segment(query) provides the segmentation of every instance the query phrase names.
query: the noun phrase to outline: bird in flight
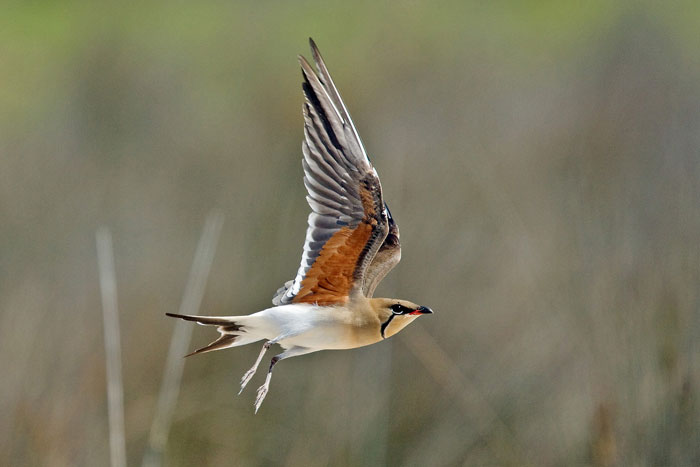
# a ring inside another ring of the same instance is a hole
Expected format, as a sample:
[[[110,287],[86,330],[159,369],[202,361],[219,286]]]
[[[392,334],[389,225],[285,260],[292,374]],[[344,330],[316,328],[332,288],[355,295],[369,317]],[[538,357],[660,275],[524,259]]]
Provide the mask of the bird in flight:
[[[295,278],[278,289],[272,300],[274,306],[250,315],[217,317],[173,314],[166,315],[217,327],[220,337],[209,345],[194,351],[190,355],[219,350],[265,340],[259,355],[251,369],[242,376],[240,394],[254,375],[266,351],[274,344],[278,344],[285,350],[272,358],[264,384],[258,390],[254,405],[256,414],[268,391],[273,368],[280,360],[325,349],[350,349],[377,343],[396,334],[421,315],[433,313],[431,309],[402,299],[373,298],[375,287],[401,259],[399,230],[384,200],[378,174],[369,159],[355,127],[314,41],[309,39],[316,72],[303,56],[299,56],[304,80],[303,89],[305,100],[303,105],[304,125],[303,157],[304,183],[308,192],[307,201],[311,208],[301,262]]]

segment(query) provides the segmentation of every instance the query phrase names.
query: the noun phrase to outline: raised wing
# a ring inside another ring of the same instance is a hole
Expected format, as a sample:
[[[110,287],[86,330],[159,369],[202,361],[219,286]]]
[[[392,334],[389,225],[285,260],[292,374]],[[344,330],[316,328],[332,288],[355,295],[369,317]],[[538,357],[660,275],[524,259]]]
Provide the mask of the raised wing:
[[[273,299],[275,305],[290,303],[314,303],[325,305],[345,303],[353,293],[366,293],[365,274],[390,231],[389,212],[385,207],[379,178],[366,153],[355,127],[314,42],[310,40],[313,58],[318,70],[318,75],[303,57],[299,57],[304,78],[303,89],[305,96],[303,111],[305,120],[303,150],[304,182],[308,192],[307,200],[311,209],[301,263],[295,278],[277,291]],[[376,269],[373,281],[387,274]]]

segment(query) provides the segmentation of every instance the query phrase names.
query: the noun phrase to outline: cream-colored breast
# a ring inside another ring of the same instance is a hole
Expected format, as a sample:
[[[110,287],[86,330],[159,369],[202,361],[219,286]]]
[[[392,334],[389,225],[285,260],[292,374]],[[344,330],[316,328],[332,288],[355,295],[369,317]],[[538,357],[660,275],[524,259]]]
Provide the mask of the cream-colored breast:
[[[320,307],[310,308],[303,316],[297,315],[297,325],[301,325],[306,329],[297,335],[281,340],[280,344],[286,347],[293,346],[298,346],[316,349],[345,349],[359,347],[372,344],[382,340],[380,332],[380,324],[375,312],[365,303],[352,303],[348,306]]]

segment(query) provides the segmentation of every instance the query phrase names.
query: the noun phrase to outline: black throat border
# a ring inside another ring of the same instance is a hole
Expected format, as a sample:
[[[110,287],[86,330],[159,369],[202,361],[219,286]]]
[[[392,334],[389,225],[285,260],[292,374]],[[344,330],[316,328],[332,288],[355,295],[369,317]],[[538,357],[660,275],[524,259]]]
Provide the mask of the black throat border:
[[[395,314],[391,314],[389,318],[386,322],[382,323],[381,328],[381,337],[384,339],[386,339],[385,332],[385,330],[390,323],[396,315]]]

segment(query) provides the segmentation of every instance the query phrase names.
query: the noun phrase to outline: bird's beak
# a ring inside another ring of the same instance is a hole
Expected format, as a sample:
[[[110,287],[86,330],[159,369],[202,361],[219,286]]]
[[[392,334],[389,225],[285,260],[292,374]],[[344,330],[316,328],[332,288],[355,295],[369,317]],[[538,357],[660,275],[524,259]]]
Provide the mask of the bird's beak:
[[[420,306],[420,307],[413,312],[413,313],[420,314],[432,314],[433,312],[433,310],[429,308],[424,306]]]

